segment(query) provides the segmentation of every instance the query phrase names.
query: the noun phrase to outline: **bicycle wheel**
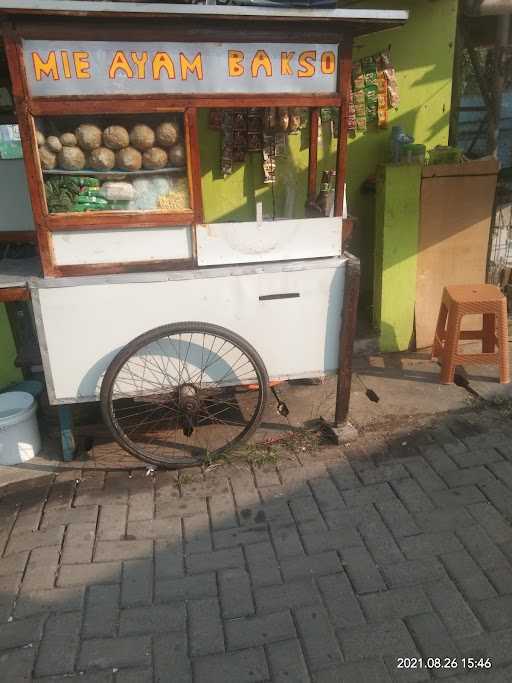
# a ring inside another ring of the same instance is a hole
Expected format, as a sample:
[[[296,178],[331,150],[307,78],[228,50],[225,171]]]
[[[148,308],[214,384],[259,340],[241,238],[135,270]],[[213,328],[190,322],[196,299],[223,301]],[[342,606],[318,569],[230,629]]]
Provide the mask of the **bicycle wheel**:
[[[198,322],[184,322],[155,328],[137,337],[119,352],[110,365],[102,381],[101,398],[103,417],[115,440],[127,451],[150,464],[165,467],[192,466],[213,458],[221,452],[240,444],[254,433],[260,421],[267,398],[268,376],[262,360],[254,348],[240,336],[220,326]]]

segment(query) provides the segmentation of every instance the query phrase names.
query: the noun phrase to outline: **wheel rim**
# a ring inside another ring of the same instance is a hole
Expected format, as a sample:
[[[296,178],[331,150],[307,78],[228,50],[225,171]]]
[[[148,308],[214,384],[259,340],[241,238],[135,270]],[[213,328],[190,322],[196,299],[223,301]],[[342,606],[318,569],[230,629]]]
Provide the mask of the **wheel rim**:
[[[214,332],[190,330],[161,334],[134,349],[119,366],[110,384],[109,397],[110,423],[119,442],[133,454],[156,464],[191,465],[202,462],[239,443],[252,431],[259,420],[264,402],[265,379],[258,363],[246,347],[233,338]]]

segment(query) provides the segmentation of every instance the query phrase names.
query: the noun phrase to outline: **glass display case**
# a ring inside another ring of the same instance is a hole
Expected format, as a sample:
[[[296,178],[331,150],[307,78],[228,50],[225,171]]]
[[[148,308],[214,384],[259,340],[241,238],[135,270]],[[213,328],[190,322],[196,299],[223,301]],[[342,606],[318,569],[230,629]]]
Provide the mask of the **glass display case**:
[[[127,212],[167,212],[174,213],[191,209],[187,172],[187,159],[184,130],[184,118],[182,112],[169,115],[66,116],[52,117],[40,117],[35,120],[39,162],[44,185],[44,195],[48,213]]]

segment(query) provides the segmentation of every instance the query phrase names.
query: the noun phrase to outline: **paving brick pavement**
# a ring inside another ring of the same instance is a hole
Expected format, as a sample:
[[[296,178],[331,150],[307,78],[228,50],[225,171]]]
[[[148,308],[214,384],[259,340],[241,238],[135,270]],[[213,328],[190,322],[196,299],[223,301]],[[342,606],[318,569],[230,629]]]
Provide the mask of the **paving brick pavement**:
[[[292,454],[279,465],[221,466],[212,471],[160,472],[148,477],[143,470],[104,473],[92,471],[63,472],[43,484],[36,480],[0,491],[0,682],[56,683],[324,683],[444,680],[451,681],[512,681],[512,423],[488,411],[484,419],[476,412],[444,420],[393,442],[384,436],[363,437],[354,449],[326,447],[313,454]],[[491,669],[468,669],[472,662],[489,657]]]

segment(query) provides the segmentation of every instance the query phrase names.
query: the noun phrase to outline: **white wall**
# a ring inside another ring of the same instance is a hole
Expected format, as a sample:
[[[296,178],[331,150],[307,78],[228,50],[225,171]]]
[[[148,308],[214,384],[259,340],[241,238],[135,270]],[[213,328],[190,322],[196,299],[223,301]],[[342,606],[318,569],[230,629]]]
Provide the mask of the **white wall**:
[[[32,211],[23,159],[16,159],[8,160],[0,159],[0,231],[30,231],[35,230]]]

